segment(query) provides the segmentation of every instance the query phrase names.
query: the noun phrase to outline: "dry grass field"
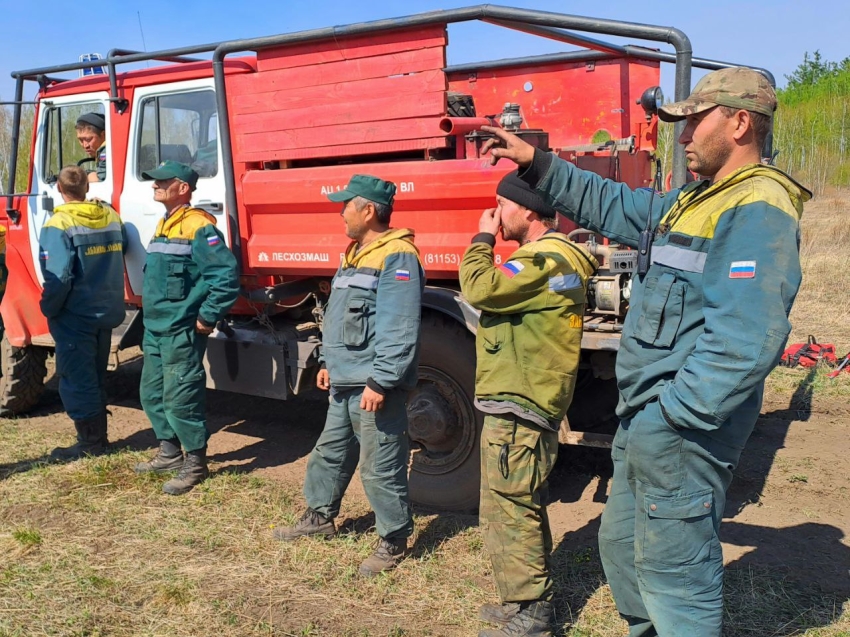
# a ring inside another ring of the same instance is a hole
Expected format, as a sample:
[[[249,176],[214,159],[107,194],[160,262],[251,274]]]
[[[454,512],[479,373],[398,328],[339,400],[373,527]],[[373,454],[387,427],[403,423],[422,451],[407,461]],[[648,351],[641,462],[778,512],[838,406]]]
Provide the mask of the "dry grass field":
[[[73,439],[52,381],[38,411],[28,418],[0,421],[0,637],[250,637],[377,637],[474,635],[484,626],[475,619],[477,606],[496,597],[475,516],[417,512],[413,553],[397,571],[366,582],[357,576],[357,565],[374,547],[373,521],[358,483],[344,501],[342,532],[336,539],[283,545],[270,538],[273,525],[292,523],[304,508],[300,488],[307,454],[318,435],[324,415],[322,396],[302,398],[290,404],[212,393],[210,399],[212,478],[185,498],[161,495],[162,477],[136,477],[132,465],[149,454],[153,441],[137,401],[138,359],[109,376],[112,407],[111,435],[122,451],[61,466],[41,462],[52,447]],[[831,382],[823,371],[779,370],[771,377],[764,415],[732,486],[723,539],[726,553],[726,635],[730,637],[850,636],[850,512],[848,508],[850,480],[850,373]],[[594,539],[610,473],[604,453],[565,448],[553,479],[557,619],[562,637],[619,637],[626,634],[602,574]],[[850,199],[827,195],[808,207],[803,228],[804,285],[794,311],[794,341],[811,334],[850,350]]]

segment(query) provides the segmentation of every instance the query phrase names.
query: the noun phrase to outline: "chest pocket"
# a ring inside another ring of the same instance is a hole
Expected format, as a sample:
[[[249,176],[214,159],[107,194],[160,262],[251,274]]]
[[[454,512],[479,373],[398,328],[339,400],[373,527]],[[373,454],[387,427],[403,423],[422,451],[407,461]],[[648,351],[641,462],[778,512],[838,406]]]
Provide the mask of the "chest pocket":
[[[637,322],[636,337],[643,342],[660,347],[668,347],[672,345],[679,328],[682,319],[684,299],[684,283],[677,281],[675,274],[667,272],[657,277],[648,278],[645,288],[641,313]]]
[[[365,299],[355,299],[350,300],[347,304],[342,326],[343,330],[343,342],[346,347],[360,347],[366,342],[368,334],[368,325],[370,309],[370,303]]]
[[[166,279],[166,299],[171,300],[182,300],[186,298],[188,291],[188,275],[185,264],[181,262],[172,262],[168,264],[168,269]]]

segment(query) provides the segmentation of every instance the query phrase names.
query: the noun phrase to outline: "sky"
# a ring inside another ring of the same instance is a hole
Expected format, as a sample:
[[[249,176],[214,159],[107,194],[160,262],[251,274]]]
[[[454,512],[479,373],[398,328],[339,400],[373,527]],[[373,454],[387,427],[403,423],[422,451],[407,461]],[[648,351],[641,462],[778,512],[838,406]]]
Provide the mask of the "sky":
[[[78,5],[59,14],[56,2],[1,0],[3,31],[0,41],[0,99],[12,100],[15,87],[10,72],[76,61],[81,53],[105,53],[117,47],[148,51],[305,30],[401,16],[436,10],[470,6],[475,3],[455,0],[358,1],[322,0],[249,0],[241,2],[222,0],[167,2],[162,0],[103,2]],[[609,0],[593,2],[570,2],[566,0],[508,0],[501,5],[675,27],[690,37],[695,56],[767,68],[774,74],[780,87],[803,59],[804,53],[819,50],[826,60],[838,61],[850,55],[850,13],[844,0],[793,1],[789,0],[715,1],[711,3]],[[449,27],[448,62],[454,64],[571,50],[567,45],[481,23],[468,23]],[[662,65],[662,87],[669,98],[673,93],[672,65]],[[28,83],[25,98],[34,96],[35,83]],[[649,43],[596,36],[620,43]],[[672,52],[671,45],[655,44],[660,49]],[[701,75],[695,71],[694,83]]]

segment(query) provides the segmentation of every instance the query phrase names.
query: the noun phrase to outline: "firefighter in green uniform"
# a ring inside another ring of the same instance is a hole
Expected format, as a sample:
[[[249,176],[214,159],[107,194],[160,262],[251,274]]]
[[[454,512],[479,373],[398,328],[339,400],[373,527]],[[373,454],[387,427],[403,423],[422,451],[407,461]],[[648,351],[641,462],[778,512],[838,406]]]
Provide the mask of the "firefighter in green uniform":
[[[286,542],[305,536],[332,536],[336,531],[333,519],[338,515],[343,496],[359,462],[362,484],[375,514],[379,541],[375,552],[360,565],[360,574],[367,577],[394,568],[403,556],[414,527],[409,503],[407,467],[409,456],[406,398],[417,382],[421,296],[424,285],[424,274],[411,230],[389,228],[396,185],[371,176],[354,174],[345,190],[327,196],[331,201],[344,203],[342,214],[351,243],[334,278],[323,324],[322,363],[327,366],[318,373],[317,385],[331,394],[325,427],[308,461],[304,492],[308,508],[296,526],[276,529],[273,536]]]
[[[68,415],[73,419],[77,433],[77,443],[71,447],[54,449],[50,456],[56,460],[73,460],[86,455],[99,455],[107,452],[107,414],[104,400],[103,383],[109,355],[112,329],[124,320],[124,270],[123,255],[127,242],[124,227],[116,212],[101,201],[85,201],[88,185],[87,175],[81,167],[69,166],[60,171],[57,187],[65,203],[56,207],[42,229],[40,237],[40,263],[44,281],[40,305],[56,347],[56,372],[59,378],[59,393]]]
[[[620,243],[638,248],[644,228],[652,227],[649,266],[632,278],[631,298],[617,357],[620,426],[612,444],[613,480],[599,530],[600,556],[619,612],[629,624],[629,637],[720,637],[723,623],[723,554],[718,534],[732,473],[759,415],[766,376],[779,361],[790,329],[788,315],[801,282],[799,254],[799,220],[810,193],[778,169],[762,164],[762,150],[777,103],[774,90],[763,76],[750,68],[727,68],[705,75],[686,100],[662,106],[658,114],[662,120],[686,122],[678,141],[684,145],[689,169],[704,178],[660,196],[605,179],[533,147],[501,129],[487,128],[504,146],[490,150],[495,161],[504,156],[521,166],[520,176],[563,215]]]
[[[95,162],[95,170],[88,170],[88,182],[101,182],[106,180],[107,171],[106,166],[107,153],[106,146],[105,119],[104,115],[94,112],[82,114],[78,119],[75,126],[77,139],[88,156],[78,162],[78,165]]]
[[[236,301],[239,290],[236,259],[225,243],[212,215],[189,204],[199,175],[187,165],[167,160],[157,168],[143,173],[144,178],[153,179],[154,198],[167,209],[148,247],[143,288],[144,328],[143,346],[144,360],[140,390],[141,402],[160,444],[158,453],[149,461],[135,466],[138,473],[179,471],[178,475],[164,484],[163,492],[174,495],[186,493],[208,476],[206,449],[209,436],[205,414],[206,376],[203,362],[208,336]]]
[[[512,172],[503,178],[497,188],[497,208],[485,210],[479,222],[479,231],[464,255],[460,269],[461,291],[470,304],[481,311],[476,338],[476,407],[486,415],[481,436],[481,482],[480,521],[502,604],[487,604],[479,610],[480,619],[502,625],[499,629],[481,631],[480,637],[550,636],[552,620],[550,558],[552,540],[546,511],[547,479],[557,457],[559,427],[572,398],[579,361],[587,282],[599,265],[591,255],[556,231],[556,212]],[[521,246],[501,266],[494,263],[495,236],[500,230],[504,240],[518,242]]]

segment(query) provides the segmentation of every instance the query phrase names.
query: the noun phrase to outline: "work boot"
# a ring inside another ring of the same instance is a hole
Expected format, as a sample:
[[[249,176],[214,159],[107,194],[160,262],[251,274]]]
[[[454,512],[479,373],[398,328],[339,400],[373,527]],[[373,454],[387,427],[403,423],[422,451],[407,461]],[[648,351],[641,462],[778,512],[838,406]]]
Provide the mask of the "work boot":
[[[552,637],[551,623],[553,616],[553,609],[550,602],[542,601],[525,602],[520,605],[520,609],[508,623],[498,629],[487,629],[479,632],[479,637]]]
[[[185,456],[181,467],[177,475],[163,485],[163,492],[172,495],[181,495],[187,493],[203,481],[209,476],[205,452],[205,448],[191,452],[187,452]]]
[[[77,434],[77,443],[69,447],[58,447],[52,450],[49,458],[54,461],[67,462],[77,460],[86,456],[98,456],[106,454],[108,450],[107,427],[107,415],[104,413],[88,419],[75,420],[74,423]]]
[[[329,538],[336,534],[336,529],[333,520],[326,518],[319,513],[308,507],[303,515],[295,525],[291,527],[283,527],[274,529],[273,533],[273,537],[280,541],[292,541],[304,536],[320,536],[325,538]]]
[[[362,562],[359,568],[359,573],[365,577],[371,577],[376,575],[381,572],[393,569],[396,567],[403,557],[407,546],[407,538],[388,539],[380,538],[375,552],[372,555]]]
[[[172,471],[176,471],[182,468],[184,459],[179,441],[177,438],[168,440],[161,440],[157,454],[147,462],[137,463],[135,467],[135,473],[164,473]]]
[[[509,623],[520,610],[520,604],[515,602],[501,604],[485,604],[480,607],[478,615],[479,619],[486,622],[501,625],[505,625]]]

